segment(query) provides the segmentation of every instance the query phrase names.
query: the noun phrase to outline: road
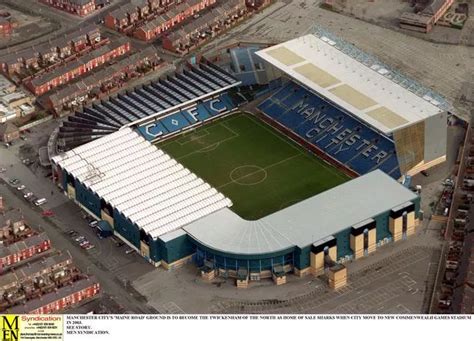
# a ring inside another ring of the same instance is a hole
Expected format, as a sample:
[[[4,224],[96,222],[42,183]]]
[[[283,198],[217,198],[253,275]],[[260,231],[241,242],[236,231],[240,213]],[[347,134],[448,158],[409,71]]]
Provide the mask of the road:
[[[20,1],[14,0],[4,0],[5,4],[13,3],[15,8],[19,10],[23,8],[28,12],[33,8],[37,14],[58,24],[61,27],[53,33],[48,33],[31,40],[26,38],[23,42],[16,43],[8,48],[0,49],[0,56],[23,50],[55,38],[75,31],[79,25],[82,26],[96,23],[105,16],[106,13],[115,9],[130,1],[128,0],[113,0],[112,4],[83,18],[55,8],[51,7],[36,0],[24,0]],[[118,33],[107,29],[102,25],[98,26],[101,27],[110,34],[119,36]]]

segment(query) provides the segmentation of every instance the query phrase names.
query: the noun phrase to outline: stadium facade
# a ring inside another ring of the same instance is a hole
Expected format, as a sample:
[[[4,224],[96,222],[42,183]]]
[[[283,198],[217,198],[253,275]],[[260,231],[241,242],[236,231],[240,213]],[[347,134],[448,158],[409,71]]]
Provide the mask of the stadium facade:
[[[116,234],[151,263],[169,269],[193,260],[199,265],[219,271],[224,276],[238,277],[239,270],[245,270],[251,279],[271,277],[275,270],[301,275],[322,273],[329,263],[341,263],[366,256],[388,242],[401,240],[413,234],[420,218],[420,197],[396,181],[404,174],[411,174],[443,161],[446,153],[446,110],[433,94],[420,96],[398,83],[392,71],[384,67],[368,66],[340,51],[340,42],[315,34],[256,52],[266,63],[267,76],[281,85],[258,105],[265,120],[330,162],[346,169],[355,179],[255,221],[245,220],[231,210],[232,201],[160,149],[156,142],[230,114],[238,109],[240,99],[230,90],[242,83],[226,71],[209,63],[189,66],[177,74],[141,87],[85,109],[72,117],[60,128],[59,141],[66,152],[52,158],[54,178],[67,195],[92,216],[109,224]]]

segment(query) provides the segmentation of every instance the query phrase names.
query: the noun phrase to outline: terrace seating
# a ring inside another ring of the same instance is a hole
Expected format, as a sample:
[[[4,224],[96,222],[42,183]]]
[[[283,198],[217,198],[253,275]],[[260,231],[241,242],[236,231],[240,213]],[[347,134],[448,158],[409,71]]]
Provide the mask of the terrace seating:
[[[152,127],[147,128],[153,135],[147,135],[144,130],[139,130],[146,138],[150,140],[156,137],[175,132],[194,124],[207,120],[217,115],[221,115],[236,107],[234,103],[227,94],[214,95],[220,91],[237,84],[237,80],[225,71],[212,64],[204,62],[200,64],[189,66],[181,72],[122,93],[83,109],[68,118],[68,124],[60,128],[58,144],[67,150],[80,144],[84,141],[90,141],[138,121],[153,116],[165,115],[162,122],[154,122]],[[186,105],[192,106],[194,101],[194,108],[182,109]],[[170,111],[172,107],[176,107],[175,112]],[[208,97],[214,96],[216,100]],[[203,103],[198,101],[205,99]]]
[[[351,169],[361,175],[376,169],[380,169],[395,178],[401,177],[394,143],[390,138],[379,133],[362,122],[339,109],[323,99],[290,81],[258,106],[262,112],[331,157],[339,163]]]
[[[165,136],[172,133],[178,132],[184,129],[211,119],[216,116],[219,116],[227,113],[236,107],[230,97],[227,93],[223,93],[218,96],[198,103],[191,107],[186,108],[165,116],[151,123],[138,127],[138,131],[148,140],[154,140]]]

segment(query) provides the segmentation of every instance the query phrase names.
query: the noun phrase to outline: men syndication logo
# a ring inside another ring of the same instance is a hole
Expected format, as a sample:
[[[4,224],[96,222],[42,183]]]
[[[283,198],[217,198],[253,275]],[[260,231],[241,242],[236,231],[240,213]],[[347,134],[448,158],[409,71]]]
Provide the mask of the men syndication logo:
[[[0,316],[1,322],[1,334],[0,341],[19,341],[20,339],[19,324],[19,316],[17,315],[2,315]]]

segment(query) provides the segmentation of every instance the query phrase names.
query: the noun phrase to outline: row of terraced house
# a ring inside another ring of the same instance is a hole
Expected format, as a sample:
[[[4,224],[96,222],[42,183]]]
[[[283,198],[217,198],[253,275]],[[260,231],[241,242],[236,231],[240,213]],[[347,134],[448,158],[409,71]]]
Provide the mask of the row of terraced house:
[[[27,49],[20,52],[16,52],[5,56],[0,60],[2,72],[11,77],[15,76],[22,78],[21,74],[26,73],[26,71],[41,68],[42,65],[50,65],[72,57],[77,54],[82,53],[102,43],[103,39],[98,28],[92,25],[88,25],[75,32],[42,44]]]
[[[98,9],[102,8],[110,3],[110,0],[40,0],[40,2],[44,3],[50,6],[70,13],[76,15],[80,16],[84,16],[88,15],[92,13]]]
[[[128,41],[119,40],[107,45],[101,47],[84,56],[80,57],[61,66],[51,72],[44,74],[29,81],[26,85],[36,96],[39,96],[84,74],[108,62],[113,59],[123,55],[130,51],[130,42]]]
[[[27,224],[20,211],[13,207],[7,207],[5,201],[0,196],[0,313],[27,314],[43,314],[56,312],[73,307],[77,304],[96,298],[100,291],[100,285],[94,278],[83,273],[74,265],[71,255],[68,251],[62,252],[55,250],[46,233],[37,231]]]
[[[49,94],[45,100],[44,106],[57,115],[61,115],[77,108],[91,101],[118,89],[130,79],[141,76],[143,74],[161,67],[166,64],[159,56],[157,51],[152,45],[142,50],[105,68],[96,71],[76,82],[71,84],[67,87],[61,88]]]
[[[223,32],[245,18],[246,14],[248,14],[246,0],[227,0],[218,2],[215,7],[205,11],[198,17],[191,21],[187,22],[171,32],[166,34],[162,38],[162,46],[166,49],[179,54],[184,54],[200,46],[206,42],[211,38]]]
[[[119,8],[107,14],[105,18],[105,25],[110,28],[119,31],[132,34],[139,39],[147,41],[155,39],[161,34],[187,19],[196,15],[201,11],[216,3],[216,0],[192,0],[176,1],[170,0],[166,1],[150,0],[136,0],[125,6]]]

